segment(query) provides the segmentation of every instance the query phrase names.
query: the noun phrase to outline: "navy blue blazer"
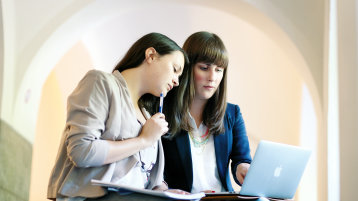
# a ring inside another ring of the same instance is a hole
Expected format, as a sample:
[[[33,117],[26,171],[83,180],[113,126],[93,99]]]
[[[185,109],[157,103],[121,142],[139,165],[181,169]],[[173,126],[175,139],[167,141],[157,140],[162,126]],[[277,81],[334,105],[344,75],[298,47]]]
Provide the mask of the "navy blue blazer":
[[[230,180],[229,171],[229,162],[232,161],[231,167],[233,176],[237,184],[240,184],[236,178],[236,168],[239,163],[251,163],[251,160],[249,144],[244,122],[238,105],[228,103],[224,118],[225,132],[214,136],[214,142],[216,157],[217,168],[221,182],[226,191],[233,191],[232,185]],[[192,162],[189,136],[187,131],[182,130],[177,136],[171,139],[162,136],[162,143],[164,149],[165,161],[164,180],[168,183],[169,188],[180,189],[190,192],[192,188],[193,179]]]

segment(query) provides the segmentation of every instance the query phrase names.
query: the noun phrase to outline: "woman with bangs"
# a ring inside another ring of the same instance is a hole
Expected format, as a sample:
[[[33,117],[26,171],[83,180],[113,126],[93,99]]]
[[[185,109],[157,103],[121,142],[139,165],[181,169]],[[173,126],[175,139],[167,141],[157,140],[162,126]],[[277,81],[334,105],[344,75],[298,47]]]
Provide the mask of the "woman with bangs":
[[[239,106],[226,102],[228,55],[222,40],[215,34],[207,32],[196,32],[187,38],[183,46],[188,55],[189,63],[185,68],[180,79],[180,86],[168,93],[164,106],[164,112],[169,125],[169,134],[162,137],[165,159],[165,167],[164,176],[169,188],[180,189],[193,193],[200,192],[210,193],[215,192],[234,191],[230,180],[229,165],[231,161],[231,170],[235,182],[241,185],[250,166],[251,160],[249,144],[244,123]]]

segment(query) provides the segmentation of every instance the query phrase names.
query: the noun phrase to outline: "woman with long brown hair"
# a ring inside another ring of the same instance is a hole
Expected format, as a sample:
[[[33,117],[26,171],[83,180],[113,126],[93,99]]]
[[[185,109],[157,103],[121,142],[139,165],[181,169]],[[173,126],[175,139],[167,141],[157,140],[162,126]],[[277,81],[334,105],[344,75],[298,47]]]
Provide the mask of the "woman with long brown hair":
[[[89,71],[79,83],[68,99],[66,123],[58,153],[55,165],[52,171],[49,183],[47,195],[49,199],[61,201],[80,201],[103,196],[107,194],[107,189],[91,184],[91,179],[100,180],[143,189],[166,190],[167,186],[163,180],[164,162],[164,156],[161,141],[161,136],[168,131],[168,124],[163,114],[158,112],[157,104],[160,94],[166,95],[172,88],[179,85],[178,79],[181,74],[187,59],[185,52],[175,42],[164,35],[157,33],[149,33],[136,41],[111,73],[94,70]],[[99,200],[107,200],[116,195],[112,193]],[[121,199],[120,195],[116,200]]]
[[[165,179],[170,188],[177,188],[194,193],[202,191],[209,192],[233,191],[229,173],[229,165],[230,161],[233,177],[238,184],[242,184],[251,162],[250,150],[244,122],[238,105],[231,104],[226,102],[228,55],[222,40],[215,34],[207,32],[197,32],[188,37],[183,46],[188,55],[189,63],[184,69],[183,74],[180,79],[181,85],[169,93],[166,98],[164,112],[169,124],[169,134],[162,137],[165,157]]]

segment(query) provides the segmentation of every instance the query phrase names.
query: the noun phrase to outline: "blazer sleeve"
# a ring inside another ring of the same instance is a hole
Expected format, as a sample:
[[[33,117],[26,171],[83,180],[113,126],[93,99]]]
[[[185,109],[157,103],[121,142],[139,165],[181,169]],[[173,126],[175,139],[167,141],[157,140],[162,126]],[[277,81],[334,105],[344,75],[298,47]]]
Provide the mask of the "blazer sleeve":
[[[231,157],[232,162],[231,164],[231,168],[232,174],[234,179],[237,184],[241,185],[237,179],[236,176],[236,170],[237,166],[241,163],[251,163],[252,159],[251,159],[249,143],[244,121],[238,105],[234,105],[234,118],[232,118],[233,124],[232,134],[233,136],[233,141]]]
[[[78,85],[72,94],[68,98],[67,118],[65,132],[66,133],[65,142],[69,159],[78,167],[87,167],[100,166],[104,164],[104,160],[108,152],[108,143],[100,138],[105,129],[105,123],[108,116],[110,95],[111,95],[111,91],[105,76],[99,72],[93,70],[88,72]]]

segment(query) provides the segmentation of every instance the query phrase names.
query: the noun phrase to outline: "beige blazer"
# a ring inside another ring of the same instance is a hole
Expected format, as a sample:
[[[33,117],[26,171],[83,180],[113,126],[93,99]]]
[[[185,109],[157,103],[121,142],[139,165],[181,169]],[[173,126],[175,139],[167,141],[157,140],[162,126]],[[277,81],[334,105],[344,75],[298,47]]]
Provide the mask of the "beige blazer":
[[[106,140],[123,140],[138,136],[141,130],[141,126],[137,120],[133,104],[132,104],[126,82],[118,70],[111,74],[91,69],[79,83],[68,99],[67,106],[67,117],[65,129],[62,138],[55,164],[51,174],[48,186],[47,198],[66,197],[99,197],[106,194],[106,190],[100,186],[91,185],[91,179],[98,179],[110,182],[114,174],[118,179],[127,174],[139,161],[138,153],[127,158],[111,164],[104,164],[104,160],[108,152],[108,148]],[[152,170],[148,187],[150,189],[157,185],[161,184],[163,180],[164,160],[163,150],[161,141],[159,139],[158,144],[158,150],[157,161]]]

